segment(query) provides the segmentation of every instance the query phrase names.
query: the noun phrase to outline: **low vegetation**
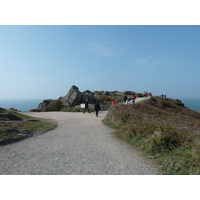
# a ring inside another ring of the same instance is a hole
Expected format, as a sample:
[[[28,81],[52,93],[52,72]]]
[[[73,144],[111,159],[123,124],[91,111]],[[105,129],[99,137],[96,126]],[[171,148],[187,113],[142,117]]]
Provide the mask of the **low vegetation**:
[[[8,110],[0,109],[0,117],[1,115],[0,122],[0,145],[5,145],[22,140],[23,139],[44,133],[55,128],[56,124],[52,122],[42,119],[35,118],[25,115],[21,114],[17,112],[13,109],[12,110]],[[17,118],[10,119],[10,116],[14,116]],[[9,117],[7,120],[5,116]]]
[[[161,167],[165,174],[172,174],[176,175],[181,174],[200,174],[200,112],[193,111],[184,107],[181,101],[167,98],[155,97],[151,97],[151,98],[133,105],[125,105],[121,104],[110,107],[108,114],[104,121],[108,125],[116,129],[116,134],[118,137],[127,141],[146,154],[150,158],[155,159],[156,161]]]

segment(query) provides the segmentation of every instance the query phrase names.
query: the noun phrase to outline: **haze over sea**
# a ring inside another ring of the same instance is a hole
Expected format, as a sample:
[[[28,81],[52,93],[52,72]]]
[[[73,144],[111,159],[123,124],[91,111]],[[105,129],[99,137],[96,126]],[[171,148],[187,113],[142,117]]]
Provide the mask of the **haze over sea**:
[[[39,104],[39,103],[43,102],[43,99],[0,99],[0,107],[7,109],[12,108],[14,108],[20,111],[30,111],[32,109],[37,109],[37,108]]]
[[[43,102],[43,99],[0,99],[0,107],[7,109],[12,108],[14,108],[20,111],[30,111],[32,109],[37,109],[39,103]],[[199,111],[200,113],[200,99],[180,99],[185,105],[188,108],[192,110]]]

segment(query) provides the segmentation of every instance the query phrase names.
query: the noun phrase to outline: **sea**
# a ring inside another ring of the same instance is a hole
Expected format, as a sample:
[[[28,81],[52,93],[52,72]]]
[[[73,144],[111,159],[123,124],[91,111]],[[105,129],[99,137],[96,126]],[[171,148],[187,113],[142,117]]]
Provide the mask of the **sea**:
[[[194,110],[200,112],[200,99],[180,99],[183,104],[184,102],[185,107],[190,108],[188,109]]]
[[[44,99],[10,99],[0,99],[0,107],[3,108],[7,109],[14,108],[20,111],[30,111],[32,109],[37,109],[39,103],[43,102]],[[183,104],[184,102],[185,107],[190,108],[188,109],[194,110],[200,112],[200,99],[180,99]]]
[[[44,99],[0,99],[0,107],[6,109],[14,108],[20,111],[29,111],[33,109],[37,109],[37,108],[39,104],[39,103],[43,102]]]

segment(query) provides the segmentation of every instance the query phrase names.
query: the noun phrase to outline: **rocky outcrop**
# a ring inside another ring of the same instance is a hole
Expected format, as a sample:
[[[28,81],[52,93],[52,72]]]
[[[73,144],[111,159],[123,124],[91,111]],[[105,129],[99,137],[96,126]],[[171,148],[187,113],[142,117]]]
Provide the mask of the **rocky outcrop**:
[[[85,103],[86,99],[88,99],[89,104],[95,104],[95,103],[97,99],[94,95],[94,93],[88,90],[84,91],[82,94],[81,103]]]
[[[39,104],[37,109],[41,111],[60,111],[62,107],[62,105],[61,101],[57,100],[44,100],[43,102]]]
[[[79,87],[77,87],[73,85],[69,91],[66,96],[62,97],[61,100],[65,105],[71,106],[75,106],[80,104],[81,102],[82,95],[78,88]]]
[[[73,85],[69,91],[66,96],[62,97],[61,100],[65,105],[70,106],[74,106],[82,104],[80,103],[85,103],[85,102],[87,98],[90,104],[92,103],[95,103],[96,99],[91,91],[87,90],[83,92],[80,92],[78,87],[77,87]]]
[[[89,104],[93,104],[95,103],[97,99],[96,99],[91,91],[87,90],[83,92],[80,92],[78,87],[77,87],[73,85],[69,91],[66,96],[62,97],[61,97],[57,100],[45,100],[41,103],[39,104],[37,109],[31,110],[32,111],[59,111],[62,109],[63,105],[63,104],[67,106],[77,106],[85,102],[87,98],[89,102]]]

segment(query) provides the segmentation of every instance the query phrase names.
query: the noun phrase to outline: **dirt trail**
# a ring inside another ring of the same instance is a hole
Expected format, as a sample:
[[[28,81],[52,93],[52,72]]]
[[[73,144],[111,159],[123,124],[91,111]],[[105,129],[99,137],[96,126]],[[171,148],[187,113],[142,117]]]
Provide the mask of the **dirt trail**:
[[[113,130],[105,126],[101,121],[106,115],[106,111],[101,111],[98,118],[96,118],[94,113],[84,113],[50,112],[43,112],[39,113],[29,112],[23,113],[31,116],[55,120],[58,124],[57,128],[44,134],[9,145],[0,147],[0,174],[27,174],[31,175],[36,174],[50,174],[65,175],[69,174],[86,175],[107,175],[105,174],[113,175],[150,174],[159,174],[150,161],[148,161],[140,155],[130,146],[126,144],[126,143],[115,138],[111,134]]]

